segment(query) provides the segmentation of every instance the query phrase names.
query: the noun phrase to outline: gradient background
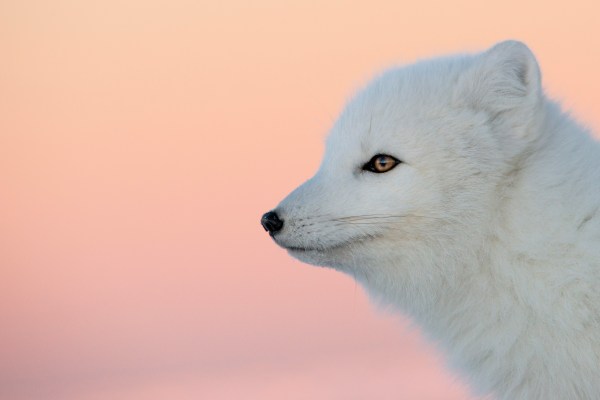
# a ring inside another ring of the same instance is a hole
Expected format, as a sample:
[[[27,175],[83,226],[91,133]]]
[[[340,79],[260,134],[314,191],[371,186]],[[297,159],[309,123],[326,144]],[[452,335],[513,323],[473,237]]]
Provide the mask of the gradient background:
[[[276,247],[259,226],[259,217],[318,168],[324,136],[347,98],[373,74],[388,66],[438,54],[480,50],[508,37],[525,40],[539,57],[546,89],[586,124],[600,132],[600,116],[593,111],[600,102],[600,34],[598,1],[553,2],[512,0],[500,2],[468,1],[301,1],[286,4],[275,0],[210,2],[177,0],[68,1],[0,0],[0,400],[49,399],[469,399],[468,391],[444,368],[442,356],[425,343],[405,319],[376,310],[353,281],[342,274],[300,264]]]

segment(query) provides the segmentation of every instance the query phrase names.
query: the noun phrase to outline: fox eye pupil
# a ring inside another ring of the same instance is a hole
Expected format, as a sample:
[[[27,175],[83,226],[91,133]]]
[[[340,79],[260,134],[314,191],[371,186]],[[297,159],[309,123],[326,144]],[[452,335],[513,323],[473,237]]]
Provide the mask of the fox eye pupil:
[[[379,169],[386,169],[386,165],[390,164],[389,163],[389,161],[385,156],[381,156],[377,158],[376,163],[376,168]]]
[[[388,155],[382,154],[378,154],[371,158],[371,160],[363,166],[363,170],[366,170],[372,172],[378,173],[382,173],[387,172],[394,168],[400,161],[393,157]]]

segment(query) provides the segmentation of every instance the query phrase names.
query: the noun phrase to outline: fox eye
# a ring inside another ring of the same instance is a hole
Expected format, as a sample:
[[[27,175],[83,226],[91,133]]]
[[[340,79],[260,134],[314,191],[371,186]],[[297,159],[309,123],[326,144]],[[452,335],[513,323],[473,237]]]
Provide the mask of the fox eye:
[[[395,158],[391,156],[382,154],[379,154],[372,157],[370,161],[365,164],[362,169],[365,170],[376,173],[381,173],[388,172],[401,162]]]

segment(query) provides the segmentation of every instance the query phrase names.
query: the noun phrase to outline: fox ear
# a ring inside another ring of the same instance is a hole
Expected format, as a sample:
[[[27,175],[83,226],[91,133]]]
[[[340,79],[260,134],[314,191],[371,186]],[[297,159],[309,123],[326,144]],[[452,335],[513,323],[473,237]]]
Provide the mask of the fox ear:
[[[492,118],[507,111],[515,110],[531,111],[538,106],[542,97],[540,69],[534,55],[525,44],[517,41],[503,41],[475,58],[473,67],[459,79],[459,95],[463,101],[467,101],[469,106],[489,113]]]

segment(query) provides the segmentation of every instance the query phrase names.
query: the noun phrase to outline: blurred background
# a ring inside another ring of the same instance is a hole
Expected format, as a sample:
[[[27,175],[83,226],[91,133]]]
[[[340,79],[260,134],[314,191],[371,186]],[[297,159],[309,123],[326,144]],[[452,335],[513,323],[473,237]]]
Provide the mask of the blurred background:
[[[600,133],[600,33],[597,2],[496,1],[408,2],[375,0],[359,2],[325,0],[286,2],[270,0],[209,2],[178,0],[1,0],[0,5],[0,400],[158,399],[472,399],[462,382],[445,369],[443,358],[406,319],[377,310],[350,278],[332,271],[300,264],[274,245],[259,225],[259,217],[317,169],[326,133],[347,99],[373,75],[390,66],[442,54],[483,50],[498,41],[513,38],[525,41],[539,57],[546,90],[584,123]]]

